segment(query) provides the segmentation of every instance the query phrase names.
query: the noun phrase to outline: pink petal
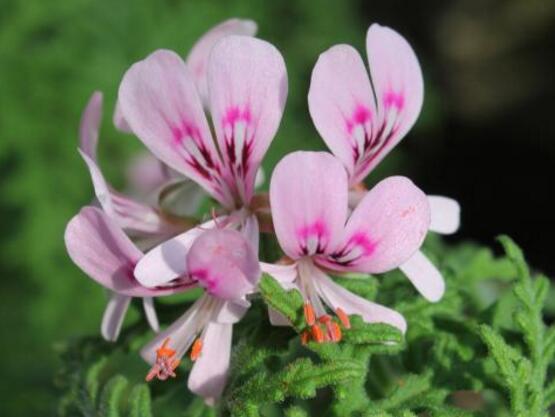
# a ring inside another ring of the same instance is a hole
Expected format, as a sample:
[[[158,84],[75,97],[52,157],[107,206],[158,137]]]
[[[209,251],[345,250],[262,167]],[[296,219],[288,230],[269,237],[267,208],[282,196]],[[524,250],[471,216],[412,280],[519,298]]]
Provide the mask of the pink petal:
[[[148,152],[142,152],[133,157],[126,170],[126,176],[131,187],[142,196],[147,196],[165,185],[173,179],[172,171],[152,154]]]
[[[65,242],[68,253],[73,262],[87,274],[101,285],[115,292],[125,295],[137,297],[163,295],[182,291],[188,286],[184,285],[166,289],[152,290],[140,286],[133,276],[133,270],[137,261],[141,258],[142,254],[117,225],[113,220],[109,218],[99,209],[92,207],[85,207],[68,223],[65,233]]]
[[[194,83],[185,64],[177,54],[166,50],[158,50],[145,59],[134,64],[125,74],[119,89],[119,101],[122,113],[132,130],[157,157],[172,168],[197,182],[216,198],[225,205],[234,204],[225,186],[220,181],[221,162],[212,140],[210,130]]]
[[[154,301],[152,297],[143,297],[143,309],[147,320],[151,328],[154,332],[158,332],[160,328],[154,304]]]
[[[368,323],[383,323],[388,324],[397,328],[403,333],[406,331],[407,325],[403,316],[394,310],[367,300],[352,293],[334,282],[325,274],[316,267],[313,267],[313,276],[314,282],[326,304],[333,310],[340,308],[349,315],[358,314]]]
[[[366,67],[358,52],[349,45],[337,45],[321,54],[313,70],[308,97],[309,108],[312,119],[318,131],[332,152],[342,161],[349,173],[350,177],[354,176],[356,166],[361,163],[366,151],[365,140],[370,138],[364,135],[370,134],[376,123],[377,114],[371,85]]]
[[[189,376],[188,383],[188,388],[196,394],[202,396],[207,404],[213,406],[223,393],[227,379],[229,367],[232,341],[232,325],[211,322],[207,325],[203,338],[203,349],[201,355],[194,364]]]
[[[431,212],[431,217],[430,230],[437,233],[444,234],[452,234],[456,232],[460,225],[460,206],[456,200],[441,196],[428,196]]]
[[[254,36],[257,31],[257,24],[251,20],[233,18],[225,21],[213,27],[200,38],[191,49],[186,59],[186,63],[196,84],[199,94],[204,104],[208,106],[207,68],[210,53],[217,41],[229,35],[237,35]]]
[[[371,273],[382,273],[397,267],[409,259],[420,247],[426,235],[430,222],[430,211],[427,196],[406,177],[389,177],[379,183],[369,191],[353,212],[346,226],[342,246],[326,260],[317,259],[320,263],[334,269],[366,272]]]
[[[347,177],[346,172],[340,162],[330,154],[323,152],[308,152],[298,151],[285,156],[277,165],[273,173],[270,186],[270,201],[275,231],[283,251],[294,260],[306,255],[333,253],[339,242],[347,214]]]
[[[81,119],[79,133],[79,148],[90,158],[94,161],[96,161],[96,153],[100,126],[102,114],[102,107],[103,97],[101,92],[95,91],[89,100],[83,113]]]
[[[244,298],[248,293],[252,292],[260,277],[260,270],[257,257],[249,241],[238,231],[227,229],[214,229],[205,232],[196,239],[187,254],[187,267],[191,278],[196,279],[206,290],[210,294],[220,299],[227,300],[235,300]]]
[[[441,299],[445,291],[445,282],[440,272],[421,251],[417,251],[415,254],[400,266],[401,271],[406,275],[420,293],[428,300],[435,303]]]
[[[117,340],[127,311],[132,297],[112,292],[110,298],[103,315],[101,327],[101,334],[105,340],[113,342]]]
[[[113,116],[113,121],[114,125],[117,129],[118,130],[124,133],[132,133],[131,127],[129,125],[125,119],[125,118],[121,110],[121,107],[119,101],[117,99]]]
[[[372,82],[377,102],[377,106],[380,117],[380,125],[384,127],[383,132],[378,141],[379,145],[373,156],[366,166],[362,165],[355,181],[356,182],[364,178],[370,170],[378,164],[385,156],[405,135],[415,123],[421,110],[423,101],[423,77],[419,62],[411,46],[400,34],[389,28],[374,24],[367,31],[366,44]]]
[[[212,220],[205,223],[164,242],[151,250],[143,257],[139,261],[134,271],[134,275],[138,282],[145,287],[157,287],[180,277],[184,277],[188,272],[186,261],[186,256],[190,248],[195,240],[208,229],[215,227],[216,223]]]
[[[229,183],[236,187],[234,191],[244,204],[249,204],[253,192],[255,179],[260,163],[276,132],[280,123],[287,95],[287,74],[283,59],[279,51],[272,44],[255,38],[233,35],[221,39],[213,48],[208,64],[208,81],[211,113],[217,139],[222,156],[226,164],[226,171]]]

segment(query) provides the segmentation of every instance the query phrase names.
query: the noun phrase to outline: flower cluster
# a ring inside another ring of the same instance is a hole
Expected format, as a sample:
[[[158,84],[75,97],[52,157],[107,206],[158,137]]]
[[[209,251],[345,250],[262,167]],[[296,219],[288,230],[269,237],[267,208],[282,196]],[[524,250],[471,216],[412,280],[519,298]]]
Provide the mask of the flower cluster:
[[[256,23],[233,18],[213,28],[199,40],[185,60],[172,51],[158,50],[130,67],[121,81],[113,120],[117,129],[135,135],[152,152],[135,161],[130,173],[136,189],[134,198],[114,190],[107,182],[98,166],[96,153],[103,95],[94,93],[81,120],[79,151],[89,169],[98,203],[82,209],[68,224],[64,238],[70,258],[90,277],[109,290],[111,295],[101,325],[102,337],[115,342],[132,297],[142,298],[147,321],[157,334],[140,352],[151,367],[146,380],[172,378],[186,352],[194,362],[187,386],[212,405],[223,393],[230,360],[233,325],[246,314],[262,272],[271,275],[285,288],[295,288],[304,296],[307,330],[301,335],[303,342],[339,343],[344,329],[350,327],[349,315],[359,315],[368,323],[386,323],[405,332],[407,323],[400,313],[351,293],[329,277],[354,272],[380,274],[399,267],[424,297],[433,303],[443,296],[445,282],[436,268],[419,250],[428,232],[453,233],[459,226],[459,206],[446,197],[426,196],[409,178],[397,176],[386,178],[368,191],[361,182],[410,129],[417,119],[423,100],[423,81],[420,66],[410,44],[394,30],[374,24],[369,28],[366,40],[370,74],[357,51],[348,45],[337,45],[322,53],[313,70],[308,97],[310,116],[331,152],[296,151],[284,157],[273,170],[268,194],[255,192],[261,177],[261,162],[278,129],[285,106],[288,88],[286,67],[280,52],[271,44],[255,37]],[[201,287],[205,293],[171,325],[161,332],[152,299]],[[263,262],[258,257],[260,233],[275,233],[284,257],[275,264]],[[211,196],[219,205],[201,225],[193,219],[204,196]],[[290,325],[285,317],[270,309],[269,319],[273,325]]]

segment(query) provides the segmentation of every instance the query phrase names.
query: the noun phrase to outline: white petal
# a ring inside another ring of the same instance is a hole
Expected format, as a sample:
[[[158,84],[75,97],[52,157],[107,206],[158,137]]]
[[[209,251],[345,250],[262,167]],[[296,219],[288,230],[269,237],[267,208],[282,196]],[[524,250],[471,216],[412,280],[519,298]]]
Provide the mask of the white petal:
[[[274,326],[291,326],[291,322],[282,314],[274,309],[270,307],[268,309],[269,319],[270,323]]]
[[[154,301],[152,297],[143,297],[143,308],[148,322],[151,328],[155,333],[159,332],[159,323],[154,305]]]
[[[217,310],[215,312],[212,320],[219,323],[224,324],[232,324],[238,322],[245,315],[247,311],[250,306],[250,302],[240,303],[229,301],[221,301],[221,307]]]
[[[260,262],[260,267],[262,272],[266,273],[271,276],[275,279],[282,284],[287,283],[292,283],[297,277],[297,265],[295,264],[285,265],[265,263],[266,262]]]
[[[119,335],[131,298],[131,297],[119,294],[120,293],[111,292],[110,298],[104,312],[101,327],[101,333],[105,340],[110,341],[116,341]]]
[[[428,300],[432,302],[435,302],[441,299],[445,290],[445,282],[440,272],[421,251],[417,251],[411,258],[399,267],[401,271],[405,274],[419,292]]]
[[[201,353],[194,365],[189,376],[188,387],[191,391],[203,397],[208,405],[214,405],[221,395],[225,387],[228,374],[231,350],[232,338],[232,325],[212,322],[207,325],[203,338],[203,348]]]
[[[444,234],[452,234],[456,232],[460,225],[460,206],[456,200],[441,196],[428,196],[431,212],[431,219],[430,230],[437,233]]]
[[[197,314],[209,301],[209,296],[203,296],[196,301],[189,309],[170,326],[165,330],[157,334],[156,337],[143,347],[140,352],[142,358],[153,366],[156,360],[156,350],[161,346],[165,339],[169,338],[169,347],[176,350],[176,358],[182,357],[197,336],[198,328],[199,324]]]
[[[249,242],[250,242],[255,254],[258,255],[259,251],[259,225],[258,220],[255,215],[249,215],[245,220],[242,230],[243,234]]]
[[[320,294],[328,306],[334,310],[340,308],[349,315],[356,314],[361,316],[367,323],[383,323],[388,324],[397,328],[404,333],[407,326],[405,319],[400,313],[381,305],[372,302],[354,294],[334,282],[325,274],[316,267],[313,267],[313,276],[314,282],[320,292]]]

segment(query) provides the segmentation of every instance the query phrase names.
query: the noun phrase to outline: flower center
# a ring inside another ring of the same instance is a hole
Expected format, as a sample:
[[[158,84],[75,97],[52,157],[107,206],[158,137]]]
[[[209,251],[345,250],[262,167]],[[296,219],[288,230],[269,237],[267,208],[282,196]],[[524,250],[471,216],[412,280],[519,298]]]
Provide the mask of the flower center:
[[[312,261],[308,259],[304,259],[298,262],[299,280],[299,287],[305,301],[304,306],[304,316],[308,329],[301,334],[301,342],[305,344],[312,340],[318,343],[330,342],[337,343],[342,339],[342,332],[340,324],[346,329],[350,329],[350,322],[347,314],[340,308],[335,309],[335,318],[328,314],[315,286],[313,282],[313,278],[310,270],[313,266],[310,264]]]

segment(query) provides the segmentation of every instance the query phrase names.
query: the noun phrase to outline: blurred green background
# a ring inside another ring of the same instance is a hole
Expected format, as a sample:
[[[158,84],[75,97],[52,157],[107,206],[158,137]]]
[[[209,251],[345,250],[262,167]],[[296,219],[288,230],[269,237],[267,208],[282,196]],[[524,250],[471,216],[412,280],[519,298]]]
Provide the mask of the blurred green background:
[[[0,416],[54,415],[58,393],[52,382],[58,365],[56,347],[69,338],[97,332],[105,300],[104,292],[89,280],[69,261],[63,246],[63,232],[67,220],[92,199],[89,175],[76,151],[79,115],[93,90],[105,93],[105,113],[102,127],[99,152],[102,169],[117,188],[124,189],[126,161],[142,147],[134,137],[117,133],[110,122],[118,84],[127,66],[158,48],[169,48],[185,55],[196,39],[211,26],[230,17],[252,18],[259,23],[259,36],[275,44],[283,52],[288,68],[290,93],[283,123],[264,164],[268,172],[284,153],[296,149],[324,149],[307,114],[306,97],[311,69],[319,53],[336,43],[350,43],[363,52],[366,27],[375,21],[394,27],[412,42],[421,60],[426,80],[425,109],[414,130],[372,178],[377,179],[388,173],[407,173],[428,192],[455,196],[463,203],[464,217],[462,235],[489,242],[499,232],[511,233],[541,268],[553,272],[545,231],[554,226],[549,194],[553,192],[554,126],[552,119],[554,91],[552,70],[555,6],[549,1],[429,1],[425,2],[303,1],[215,1],[1,0],[0,7],[0,317],[2,321],[0,352]]]

